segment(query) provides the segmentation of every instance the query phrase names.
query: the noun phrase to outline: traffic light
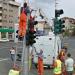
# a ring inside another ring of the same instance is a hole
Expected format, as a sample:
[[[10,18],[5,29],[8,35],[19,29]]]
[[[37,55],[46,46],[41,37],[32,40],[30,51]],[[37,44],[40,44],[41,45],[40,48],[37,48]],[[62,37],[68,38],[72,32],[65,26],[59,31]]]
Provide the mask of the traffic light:
[[[61,19],[59,20],[60,32],[61,33],[63,33],[65,30],[64,31],[65,25],[64,26],[65,21]]]
[[[63,28],[66,26],[62,24],[66,23],[65,22],[64,20],[60,19],[55,19],[54,22],[54,34],[56,34],[56,35],[61,33],[65,31],[64,30]]]
[[[55,18],[60,16],[60,15],[64,13],[63,10],[64,9],[59,9],[61,10],[55,10]]]
[[[35,33],[37,32],[35,31],[30,32],[32,31],[28,31],[26,35],[26,45],[32,45],[37,42],[35,40],[36,36]]]
[[[36,31],[34,29],[34,25],[38,24],[38,22],[33,20],[29,20],[28,29],[27,33],[26,34],[26,45],[32,45],[37,42],[35,40],[36,36]]]
[[[65,21],[57,18],[61,16],[60,15],[64,13],[63,10],[64,9],[57,10],[56,8],[55,12],[55,16],[54,23],[54,34],[56,35],[61,33],[65,31],[63,29],[65,26],[63,24]]]

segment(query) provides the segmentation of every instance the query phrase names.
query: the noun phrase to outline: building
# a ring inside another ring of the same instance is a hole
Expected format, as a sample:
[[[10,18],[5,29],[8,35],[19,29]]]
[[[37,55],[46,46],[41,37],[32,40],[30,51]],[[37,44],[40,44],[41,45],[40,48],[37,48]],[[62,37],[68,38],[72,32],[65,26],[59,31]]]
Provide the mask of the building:
[[[35,28],[38,32],[39,34],[43,35],[44,34],[48,34],[51,29],[51,28],[48,23],[45,23],[47,22],[43,19],[38,18],[34,19],[39,22],[38,23],[35,27]]]
[[[38,21],[38,24],[35,26],[35,29],[37,30],[40,35],[43,35],[43,34],[48,34],[51,29],[51,25],[49,25],[49,23],[48,23],[48,19],[45,20],[45,18],[48,18],[45,16],[45,14],[42,14],[44,17],[43,18],[40,15],[39,9],[37,9],[37,11],[35,11],[35,15],[36,17],[35,17],[35,21]],[[50,24],[51,24],[51,23]]]
[[[73,18],[66,17],[62,18],[65,20],[64,26],[65,24],[65,29],[72,30],[75,26],[75,19]]]
[[[74,18],[64,17],[61,19],[65,20],[65,24],[64,22],[65,27],[65,31],[69,36],[69,34],[72,35],[74,31],[75,27],[75,19]]]
[[[5,38],[10,39],[14,39],[14,24],[18,22],[18,18],[19,14],[18,11],[19,13],[19,8],[20,4],[16,2],[14,1],[16,0],[0,0],[0,39]]]

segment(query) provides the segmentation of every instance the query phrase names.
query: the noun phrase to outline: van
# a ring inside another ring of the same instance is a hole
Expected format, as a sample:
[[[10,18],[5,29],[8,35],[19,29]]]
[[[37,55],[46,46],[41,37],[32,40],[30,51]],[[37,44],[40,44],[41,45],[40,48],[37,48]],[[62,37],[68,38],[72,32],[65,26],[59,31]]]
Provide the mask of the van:
[[[40,36],[35,39],[36,41],[36,42],[33,47],[33,54],[34,58],[33,61],[36,66],[38,62],[38,56],[36,55],[35,48],[38,53],[39,53],[42,48],[43,52],[43,62],[44,66],[46,66],[50,67],[53,63],[53,59],[55,58],[56,59],[58,55],[59,51],[60,53],[61,47],[61,41],[59,36],[55,36],[55,35],[51,33],[50,35],[42,36]]]

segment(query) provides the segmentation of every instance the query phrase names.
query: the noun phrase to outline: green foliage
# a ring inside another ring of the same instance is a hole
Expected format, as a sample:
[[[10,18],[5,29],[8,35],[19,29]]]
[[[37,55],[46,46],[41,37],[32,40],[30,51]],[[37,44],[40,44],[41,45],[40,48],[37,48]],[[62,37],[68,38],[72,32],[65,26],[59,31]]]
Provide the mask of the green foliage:
[[[69,36],[69,30],[67,28],[63,34],[64,38],[66,36]]]
[[[72,31],[72,36],[75,36],[75,26]]]

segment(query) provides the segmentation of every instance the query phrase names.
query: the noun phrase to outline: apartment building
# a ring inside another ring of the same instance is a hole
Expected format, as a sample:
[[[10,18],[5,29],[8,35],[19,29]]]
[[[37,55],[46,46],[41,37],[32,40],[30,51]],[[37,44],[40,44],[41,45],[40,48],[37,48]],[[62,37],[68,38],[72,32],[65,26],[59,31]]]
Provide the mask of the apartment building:
[[[18,22],[18,18],[19,14],[18,11],[19,13],[19,6],[21,5],[14,0],[0,0],[0,39],[3,38],[14,39],[14,35],[13,37],[14,33],[13,34],[14,29],[14,24]]]

